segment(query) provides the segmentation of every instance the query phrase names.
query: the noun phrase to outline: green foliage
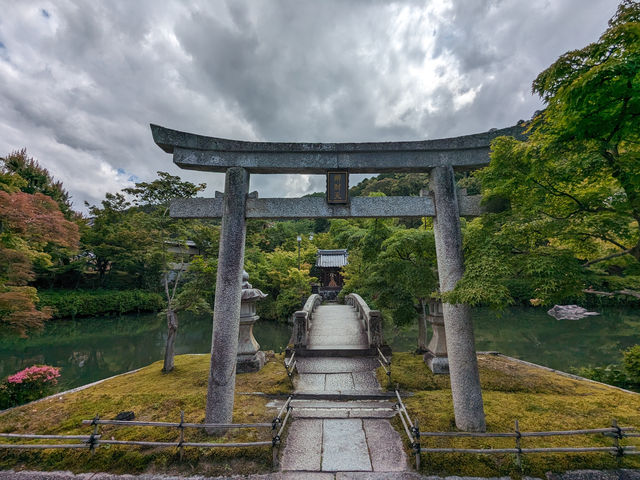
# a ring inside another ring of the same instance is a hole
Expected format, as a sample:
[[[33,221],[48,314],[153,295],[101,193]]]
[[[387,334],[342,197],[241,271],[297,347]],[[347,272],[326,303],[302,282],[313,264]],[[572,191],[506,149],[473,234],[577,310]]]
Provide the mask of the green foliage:
[[[245,254],[245,268],[250,274],[249,280],[253,287],[261,290],[269,296],[257,303],[258,312],[263,318],[281,321],[286,321],[292,313],[301,308],[303,300],[311,293],[311,283],[317,279],[310,275],[310,269],[315,260],[316,249],[307,238],[303,237],[301,248],[301,267],[298,271],[298,263],[297,243],[294,251],[292,242],[288,243],[292,249],[277,248],[272,252],[263,252],[255,248],[248,248]]]
[[[179,291],[174,301],[173,307],[175,311],[180,311],[185,310],[196,314],[207,313],[211,313],[215,298],[215,293],[217,269],[217,258],[205,257],[197,254],[189,263],[188,268],[184,274],[183,285]]]
[[[247,245],[254,247],[266,252],[272,252],[279,247],[289,250],[297,249],[296,238],[299,235],[306,240],[310,233],[316,232],[316,226],[314,221],[309,220],[287,221],[280,221],[276,222],[261,220],[249,220],[247,223]]]
[[[139,182],[133,187],[123,189],[124,192],[132,196],[136,205],[147,206],[160,206],[167,208],[171,200],[177,198],[191,198],[195,196],[207,186],[203,183],[197,185],[187,181],[182,181],[180,177],[171,175],[167,172],[157,171],[158,179],[151,182]]]
[[[582,49],[567,52],[536,78],[532,89],[546,102],[546,109],[531,121],[528,140],[520,141],[510,137],[500,137],[493,141],[490,165],[473,176],[480,181],[485,204],[503,204],[503,211],[473,222],[475,231],[466,241],[467,271],[454,296],[459,300],[504,305],[515,299],[531,301],[535,304],[548,304],[568,299],[581,299],[586,286],[617,286],[616,290],[633,289],[640,262],[640,124],[640,3],[626,0],[621,3],[606,32],[595,42]],[[484,275],[488,282],[478,281]]]
[[[583,367],[575,369],[572,369],[573,372],[582,377],[626,389],[632,387],[627,376],[625,371],[617,363],[599,367]]]
[[[635,345],[621,352],[623,356],[622,365],[614,364],[608,365],[604,367],[585,367],[574,370],[577,374],[586,378],[631,390],[640,391],[640,345]]]
[[[640,345],[636,345],[629,348],[623,352],[623,363],[624,369],[630,381],[640,386]]]
[[[127,290],[123,291],[98,289],[96,290],[80,290],[70,291],[66,290],[56,291],[39,291],[39,305],[48,307],[52,309],[54,318],[113,315],[135,312],[152,311],[159,311],[165,306],[161,294],[140,290]]]
[[[350,196],[369,196],[373,193],[380,192],[388,196],[415,196],[419,195],[420,190],[428,186],[429,178],[429,173],[408,174],[394,173],[389,173],[385,174],[381,174],[375,177],[365,179],[355,186],[350,188]]]
[[[410,230],[399,229],[392,233],[382,244],[382,250],[372,267],[368,284],[373,293],[376,304],[383,308],[393,310],[393,318],[396,324],[405,324],[415,320],[418,314],[424,313],[428,299],[432,297],[438,288],[438,278],[437,274],[434,236],[432,231],[409,229]]]

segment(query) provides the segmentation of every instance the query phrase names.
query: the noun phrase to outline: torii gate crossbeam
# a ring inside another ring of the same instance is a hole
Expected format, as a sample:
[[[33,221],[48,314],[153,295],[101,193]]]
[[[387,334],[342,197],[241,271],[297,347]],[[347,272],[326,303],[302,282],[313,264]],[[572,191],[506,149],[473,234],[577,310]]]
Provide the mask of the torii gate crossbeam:
[[[174,161],[180,168],[226,173],[224,196],[212,199],[180,199],[171,204],[171,216],[183,218],[222,218],[215,301],[211,367],[207,394],[206,423],[231,423],[235,385],[235,367],[238,339],[242,275],[247,218],[304,218],[327,217],[433,216],[441,292],[451,291],[464,272],[459,216],[480,214],[477,198],[457,195],[453,170],[478,168],[488,164],[490,144],[494,138],[505,135],[522,138],[524,127],[519,125],[509,128],[455,138],[410,142],[328,143],[281,143],[236,141],[192,134],[150,125],[154,140],[165,152],[173,154]],[[322,174],[332,170],[341,170],[350,173],[431,172],[429,197],[413,197],[353,198],[349,205],[329,205],[323,198],[275,199],[258,199],[256,195],[248,193],[250,173],[281,173]],[[469,431],[485,431],[485,421],[471,318],[468,306],[444,304],[443,309],[454,410],[457,428]]]

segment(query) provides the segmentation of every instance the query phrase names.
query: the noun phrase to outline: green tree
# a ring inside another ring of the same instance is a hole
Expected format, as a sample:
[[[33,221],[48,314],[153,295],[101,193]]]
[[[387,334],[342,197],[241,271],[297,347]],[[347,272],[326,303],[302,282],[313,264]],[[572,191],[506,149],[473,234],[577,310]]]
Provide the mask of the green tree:
[[[372,267],[367,283],[377,306],[392,311],[394,323],[402,325],[419,319],[418,351],[427,351],[427,336],[426,327],[429,299],[433,297],[438,288],[438,279],[434,236],[432,231],[413,229],[401,229],[396,231],[382,243],[382,251]]]
[[[268,295],[266,299],[258,303],[258,312],[265,318],[283,321],[290,317],[292,313],[301,308],[302,300],[311,293],[311,282],[317,280],[310,275],[311,266],[317,250],[308,239],[303,236],[301,256],[301,269],[298,268],[297,243],[294,236],[293,242],[289,242],[289,249],[285,249],[286,244],[282,247],[277,248],[272,252],[264,252],[254,247],[245,250],[245,261],[246,269],[250,276],[250,283]]]
[[[203,260],[196,262],[193,272],[189,272],[189,246],[186,241],[196,237],[201,248],[208,252],[217,245],[217,227],[199,225],[192,221],[172,219],[169,215],[169,204],[172,199],[193,197],[205,188],[205,184],[192,184],[166,172],[158,172],[158,178],[151,182],[139,182],[133,187],[123,189],[121,193],[107,193],[100,206],[89,207],[93,225],[83,234],[83,243],[93,259],[93,264],[102,284],[107,276],[118,270],[135,279],[137,287],[144,287],[154,290],[161,288],[165,295],[167,303],[165,312],[168,329],[163,371],[168,372],[173,369],[174,347],[178,329],[178,312],[182,310],[206,311],[211,308],[205,298],[210,290],[204,286],[202,279],[209,277],[211,266]]]
[[[158,179],[151,182],[140,182],[122,191],[132,196],[134,205],[147,213],[144,219],[148,230],[152,232],[152,244],[148,246],[148,253],[162,269],[162,281],[167,302],[166,313],[168,331],[163,368],[163,372],[171,372],[174,367],[175,344],[178,328],[178,312],[182,309],[197,311],[211,310],[202,295],[204,291],[195,284],[182,295],[179,295],[182,277],[188,267],[186,242],[191,232],[189,228],[192,222],[171,219],[169,215],[169,207],[172,199],[193,197],[205,188],[206,184],[195,184],[181,179],[166,172],[158,171]]]
[[[81,240],[84,249],[88,254],[90,268],[97,273],[99,286],[132,286],[137,288],[144,287],[154,290],[161,268],[161,258],[152,254],[148,247],[154,243],[155,227],[148,219],[149,214],[133,206],[122,193],[107,193],[100,206],[89,206],[89,213],[91,217],[91,227],[83,230]]]
[[[507,277],[528,279],[537,284],[530,296],[536,303],[550,303],[561,298],[579,298],[586,285],[606,286],[610,282],[635,285],[640,271],[640,3],[624,0],[599,40],[581,49],[567,52],[537,77],[533,83],[533,91],[542,97],[547,107],[532,120],[528,140],[520,141],[510,137],[497,138],[493,143],[490,166],[477,173],[486,202],[506,205],[506,212],[487,216],[481,220],[482,234],[473,238],[479,255],[469,253],[465,278],[454,295],[458,300],[471,298],[474,287],[477,300],[487,297],[477,288],[483,280],[471,281],[480,269],[490,270],[493,283],[505,286]],[[597,264],[616,260],[624,276],[616,280]],[[510,298],[501,289],[499,295],[504,301]]]

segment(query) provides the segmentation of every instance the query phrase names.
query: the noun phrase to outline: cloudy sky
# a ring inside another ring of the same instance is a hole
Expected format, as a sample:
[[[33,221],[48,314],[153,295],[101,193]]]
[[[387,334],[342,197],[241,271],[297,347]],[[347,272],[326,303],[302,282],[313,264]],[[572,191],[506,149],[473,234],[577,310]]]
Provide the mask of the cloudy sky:
[[[527,119],[543,104],[529,92],[532,80],[561,54],[596,40],[617,8],[617,0],[439,0],[411,1],[349,0],[107,1],[57,1],[0,0],[0,156],[23,147],[70,190],[76,209],[83,210],[84,200],[93,204],[137,180],[152,180],[159,169],[210,185],[207,194],[223,187],[223,175],[179,170],[153,142],[148,123],[206,135],[245,140],[333,142],[415,140],[457,136],[513,125],[520,119]],[[255,175],[250,186],[264,196],[295,196],[323,189],[324,177]]]

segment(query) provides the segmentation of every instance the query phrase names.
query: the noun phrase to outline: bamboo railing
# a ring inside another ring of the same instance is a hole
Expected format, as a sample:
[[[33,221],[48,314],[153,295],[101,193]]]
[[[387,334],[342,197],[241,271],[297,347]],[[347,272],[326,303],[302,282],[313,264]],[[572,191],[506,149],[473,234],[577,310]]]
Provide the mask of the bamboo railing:
[[[292,386],[295,387],[293,380],[293,375],[296,370],[297,366],[297,360],[295,360],[295,356],[296,352],[295,353],[295,349],[292,354],[288,360],[285,356],[283,363],[288,377],[291,382]]]
[[[377,359],[379,363],[387,376],[387,380],[390,388],[392,384],[391,373],[391,359],[386,357],[380,349],[379,347],[375,347],[377,348],[378,355]]]
[[[398,401],[396,405],[401,421],[415,457],[416,467],[420,468],[421,454],[430,453],[503,454],[514,454],[517,466],[522,470],[522,454],[553,453],[609,452],[619,458],[625,455],[640,455],[636,446],[620,446],[620,440],[624,438],[639,437],[635,427],[620,427],[614,419],[610,427],[602,428],[555,431],[545,431],[523,432],[519,430],[518,420],[514,420],[514,431],[510,432],[420,432],[417,418],[412,422],[397,388],[395,392]],[[595,435],[600,434],[612,438],[612,446],[592,447],[558,447],[522,448],[521,441],[524,438],[578,435]],[[515,443],[514,448],[422,448],[420,442],[421,437],[476,438],[513,438]]]
[[[277,416],[270,422],[256,423],[219,424],[215,423],[194,423],[184,422],[184,412],[181,412],[180,422],[155,422],[100,419],[98,415],[90,420],[83,420],[81,424],[93,426],[95,430],[89,435],[47,435],[0,433],[0,438],[25,439],[81,440],[81,443],[27,444],[0,443],[0,449],[87,449],[92,452],[101,445],[125,445],[155,447],[178,448],[181,461],[183,457],[183,449],[187,447],[208,448],[236,448],[266,446],[272,446],[274,467],[277,467],[279,449],[282,442],[282,436],[293,408],[291,404],[292,396],[289,396],[278,412]],[[214,429],[219,431],[245,428],[258,429],[262,428],[271,429],[272,437],[270,441],[241,442],[229,443],[203,442],[187,442],[184,438],[184,429]],[[119,440],[103,438],[98,431],[101,425],[140,427],[151,427],[174,428],[178,429],[179,437],[176,442],[162,442],[138,440]]]

